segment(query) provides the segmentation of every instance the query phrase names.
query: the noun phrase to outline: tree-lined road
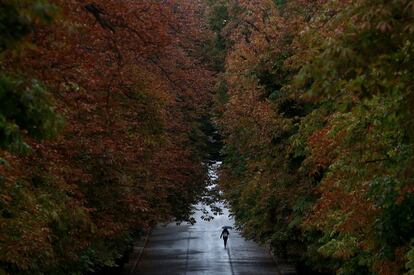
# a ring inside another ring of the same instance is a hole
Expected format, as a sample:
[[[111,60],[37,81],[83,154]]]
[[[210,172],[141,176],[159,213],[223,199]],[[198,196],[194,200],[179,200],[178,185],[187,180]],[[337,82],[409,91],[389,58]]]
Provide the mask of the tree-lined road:
[[[137,264],[132,274],[136,275],[165,274],[214,274],[218,275],[225,274],[280,274],[279,271],[272,258],[265,249],[259,246],[254,242],[246,240],[233,230],[230,231],[230,236],[227,250],[223,248],[223,240],[219,238],[221,231],[221,227],[225,225],[233,225],[233,220],[228,216],[228,212],[225,208],[224,214],[211,221],[205,221],[201,219],[202,212],[198,210],[195,216],[197,223],[193,225],[184,224],[180,225],[172,224],[157,227],[152,233],[146,247],[143,252],[141,259]],[[288,274],[288,270],[281,270],[281,273]]]

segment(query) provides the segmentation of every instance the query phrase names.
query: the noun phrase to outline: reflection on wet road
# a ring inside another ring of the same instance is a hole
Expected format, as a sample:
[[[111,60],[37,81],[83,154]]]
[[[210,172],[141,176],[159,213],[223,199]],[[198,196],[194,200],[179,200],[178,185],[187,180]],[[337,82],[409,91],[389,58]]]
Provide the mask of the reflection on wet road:
[[[262,248],[253,242],[244,240],[235,230],[230,230],[230,235],[227,249],[224,249],[223,241],[219,238],[221,231],[221,227],[225,225],[232,225],[233,221],[229,218],[225,210],[225,214],[217,217],[210,222],[200,219],[202,212],[196,212],[197,223],[193,225],[184,224],[179,226],[172,224],[157,227],[153,232],[144,251],[141,259],[137,266],[134,274],[144,275],[149,274],[254,274],[278,274],[274,263],[270,255]]]
[[[224,209],[223,215],[217,216],[211,221],[206,221],[201,218],[203,214],[201,210],[197,211],[194,215],[196,222],[194,225],[186,224],[182,224],[178,226],[175,223],[164,226],[161,225],[154,229],[144,250],[141,258],[132,274],[138,275],[161,274],[210,274],[214,275],[229,274],[258,274],[262,275],[271,274],[278,274],[278,270],[273,260],[264,248],[260,247],[254,242],[246,240],[238,233],[234,230],[230,230],[230,234],[227,249],[224,249],[223,240],[219,238],[221,233],[222,226],[231,226],[235,223],[229,216],[228,210],[221,205]],[[211,179],[215,180],[217,177],[213,169],[219,165],[219,163],[212,166],[209,173]],[[204,206],[200,205],[196,208],[201,208]]]

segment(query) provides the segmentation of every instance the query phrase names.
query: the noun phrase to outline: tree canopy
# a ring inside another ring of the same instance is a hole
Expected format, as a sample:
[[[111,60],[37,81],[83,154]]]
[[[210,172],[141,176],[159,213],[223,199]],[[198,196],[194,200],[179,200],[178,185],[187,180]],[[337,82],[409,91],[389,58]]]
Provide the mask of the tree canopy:
[[[207,182],[206,163],[209,159],[221,157],[220,186],[244,236],[272,247],[277,257],[293,259],[302,273],[317,272],[343,274],[414,274],[414,186],[413,182],[414,100],[414,0],[351,0],[341,1],[287,0],[173,0],[160,1],[70,0],[3,0],[0,4],[0,274],[83,274],[115,265],[133,239],[158,223],[174,220],[192,222],[192,207],[202,196]],[[216,155],[221,137],[223,145],[221,156]]]
[[[203,162],[208,156],[205,148],[208,141],[205,126],[213,81],[212,74],[203,62],[206,58],[202,46],[211,38],[202,17],[197,15],[204,13],[204,4],[200,1],[77,1],[21,1],[7,0],[0,3],[0,186],[0,273],[19,274],[78,274],[112,265],[122,255],[134,236],[163,220],[191,221],[191,205],[196,201],[204,187],[206,174]]]
[[[227,1],[216,4],[229,13],[229,20],[219,33],[227,40],[225,70],[222,74],[225,100],[218,100],[221,112],[217,119],[224,137],[224,164],[221,175],[221,183],[239,224],[247,236],[258,241],[270,243],[281,257],[294,258],[308,269],[345,274],[412,274],[414,230],[414,187],[412,179],[413,147],[412,123],[413,75],[414,1],[374,1],[368,0],[334,1],[259,1]]]

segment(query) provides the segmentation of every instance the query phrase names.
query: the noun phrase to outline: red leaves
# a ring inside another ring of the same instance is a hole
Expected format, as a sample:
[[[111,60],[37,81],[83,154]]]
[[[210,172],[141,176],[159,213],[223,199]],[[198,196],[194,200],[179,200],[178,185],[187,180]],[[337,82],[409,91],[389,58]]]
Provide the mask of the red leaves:
[[[308,141],[308,145],[310,149],[311,153],[311,158],[309,161],[313,168],[311,175],[318,173],[319,171],[327,169],[329,166],[341,152],[338,152],[337,148],[341,141],[345,133],[340,133],[332,134],[332,126],[328,126],[324,128],[315,132],[309,137]]]
[[[30,220],[16,219],[28,227],[13,224],[14,218],[6,221],[10,233],[15,228],[21,228],[21,234],[15,242],[8,238],[6,247],[12,255],[0,255],[0,261],[14,264],[17,269],[28,269],[36,260],[35,251],[45,258],[38,267],[40,271],[60,267],[56,263],[63,262],[93,246],[126,237],[129,231],[145,228],[162,219],[168,219],[184,209],[176,209],[171,198],[190,204],[199,185],[204,183],[203,169],[195,143],[190,137],[191,130],[197,129],[200,118],[207,115],[206,107],[210,101],[210,90],[213,85],[212,74],[201,63],[196,43],[203,44],[208,37],[199,14],[203,12],[202,1],[121,1],[109,0],[89,1],[73,0],[69,1],[55,0],[65,18],[57,18],[55,25],[35,30],[31,38],[37,49],[28,49],[16,60],[10,60],[10,66],[42,80],[49,85],[59,111],[65,118],[65,128],[58,139],[51,141],[30,141],[34,152],[27,157],[16,157],[16,171],[5,172],[8,182],[23,178],[28,185],[24,189],[29,195],[38,191],[39,195],[21,202],[34,211]],[[13,200],[6,190],[0,197],[5,201]],[[115,259],[97,259],[101,262],[109,262]],[[42,209],[44,216],[34,209]],[[0,165],[2,175],[5,168]]]

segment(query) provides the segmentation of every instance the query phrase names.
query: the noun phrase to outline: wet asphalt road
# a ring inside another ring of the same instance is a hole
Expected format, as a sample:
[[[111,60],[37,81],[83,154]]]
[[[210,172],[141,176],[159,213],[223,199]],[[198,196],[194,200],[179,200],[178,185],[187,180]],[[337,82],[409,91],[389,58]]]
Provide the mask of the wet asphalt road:
[[[230,230],[230,234],[227,249],[224,249],[223,240],[219,238],[221,231],[221,227],[225,225],[233,225],[233,220],[228,216],[228,212],[226,209],[224,215],[217,216],[211,221],[205,221],[201,219],[202,212],[198,210],[194,216],[198,222],[193,225],[183,224],[179,226],[175,224],[170,224],[166,226],[158,226],[152,233],[140,260],[137,264],[132,274],[138,275],[161,274],[210,274],[214,275],[235,274],[279,274],[276,266],[273,260],[266,250],[253,242],[246,240],[233,230]]]

